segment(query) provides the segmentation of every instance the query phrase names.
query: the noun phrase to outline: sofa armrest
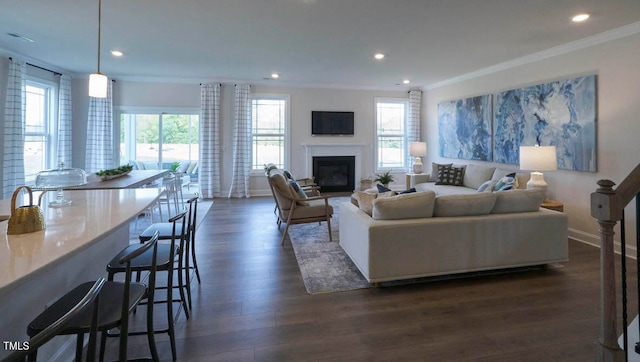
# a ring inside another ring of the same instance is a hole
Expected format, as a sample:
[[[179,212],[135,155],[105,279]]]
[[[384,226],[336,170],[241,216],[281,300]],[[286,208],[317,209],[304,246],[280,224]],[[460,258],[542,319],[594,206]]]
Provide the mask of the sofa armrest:
[[[411,175],[410,176],[410,187],[414,187],[417,184],[422,183],[429,182],[430,176],[430,174],[413,174]]]

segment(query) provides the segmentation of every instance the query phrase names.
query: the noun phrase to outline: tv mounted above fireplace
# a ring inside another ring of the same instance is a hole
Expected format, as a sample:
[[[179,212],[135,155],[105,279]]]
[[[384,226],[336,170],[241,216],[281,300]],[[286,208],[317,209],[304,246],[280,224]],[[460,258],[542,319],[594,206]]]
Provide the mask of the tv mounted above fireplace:
[[[341,135],[354,136],[354,112],[317,111],[312,111],[312,135]]]

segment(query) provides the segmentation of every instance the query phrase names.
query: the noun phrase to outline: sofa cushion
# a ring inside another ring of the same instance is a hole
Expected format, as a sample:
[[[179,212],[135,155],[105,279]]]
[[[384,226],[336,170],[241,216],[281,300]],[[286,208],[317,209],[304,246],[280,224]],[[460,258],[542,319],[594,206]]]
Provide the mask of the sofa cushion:
[[[462,186],[463,178],[464,168],[451,166],[439,165],[437,178],[435,184],[438,185],[443,185]]]
[[[437,180],[438,172],[438,166],[448,166],[450,167],[454,164],[450,163],[446,164],[441,164],[433,162],[432,165],[431,173],[430,175],[429,182],[434,182]]]
[[[463,186],[475,189],[477,189],[485,182],[492,179],[492,175],[494,174],[495,167],[487,167],[469,164],[466,168],[463,179]]]
[[[460,216],[483,215],[489,214],[494,206],[496,199],[496,195],[493,193],[477,193],[469,194],[448,195],[440,196],[435,199],[434,216],[438,217],[449,216]]]
[[[507,191],[494,193],[496,196],[496,201],[491,213],[495,214],[510,213],[527,212],[538,211],[545,198],[545,191],[538,189],[516,189]]]
[[[372,218],[378,220],[395,220],[421,218],[428,218],[433,216],[435,193],[430,191],[425,192],[420,192],[404,194],[388,197],[380,197],[375,199],[373,203]]]
[[[198,162],[196,161],[193,162],[192,161],[186,171],[187,174],[190,174],[195,173],[198,166]]]
[[[186,173],[187,170],[190,165],[190,162],[188,161],[181,161],[177,169],[176,170],[177,172]]]
[[[436,196],[455,194],[473,194],[477,192],[477,190],[461,186],[441,185],[437,185],[431,182],[422,183],[415,185],[416,192],[422,192],[431,190],[435,192]]]

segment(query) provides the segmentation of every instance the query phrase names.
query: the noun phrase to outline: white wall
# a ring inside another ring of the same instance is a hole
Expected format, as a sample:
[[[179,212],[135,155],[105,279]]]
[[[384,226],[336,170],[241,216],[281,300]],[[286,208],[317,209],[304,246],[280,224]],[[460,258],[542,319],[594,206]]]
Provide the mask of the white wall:
[[[408,98],[407,91],[344,90],[284,87],[258,85],[251,88],[251,93],[290,95],[290,132],[289,167],[295,177],[306,177],[305,149],[301,144],[329,144],[333,145],[356,144],[367,144],[367,152],[363,152],[363,167],[361,171],[363,178],[374,174],[373,142],[375,128],[374,97]],[[200,108],[200,85],[194,84],[154,83],[116,81],[113,88],[114,100],[114,107],[145,107]],[[222,153],[221,174],[223,195],[227,193],[231,184],[231,175],[233,144],[234,90],[233,84],[223,84],[221,90],[221,108],[220,112]],[[355,115],[355,135],[351,137],[311,137],[311,114],[312,110],[354,111]],[[78,79],[73,82],[74,96],[74,126],[73,130],[74,149],[84,150],[88,104],[87,90],[88,84],[87,79]],[[253,196],[271,194],[263,174],[251,178],[250,188]],[[84,167],[84,152],[74,152],[73,163],[75,167]],[[405,179],[400,175],[395,179],[400,185]]]
[[[597,173],[558,170],[544,173],[549,186],[550,198],[563,202],[565,211],[569,216],[570,233],[572,237],[597,244],[598,223],[590,216],[590,195],[597,187],[596,181],[609,178],[618,184],[640,161],[640,71],[636,62],[640,57],[640,34],[623,38],[533,63],[431,90],[423,98],[426,127],[422,127],[423,137],[428,143],[428,162],[444,160],[438,156],[437,104],[444,101],[491,93],[519,87],[590,74],[597,74]],[[513,168],[518,166],[481,162],[475,163],[507,168]],[[636,216],[632,208],[627,208],[627,220]],[[628,235],[634,235],[635,227],[628,221]],[[466,160],[448,160],[460,163],[470,163]]]

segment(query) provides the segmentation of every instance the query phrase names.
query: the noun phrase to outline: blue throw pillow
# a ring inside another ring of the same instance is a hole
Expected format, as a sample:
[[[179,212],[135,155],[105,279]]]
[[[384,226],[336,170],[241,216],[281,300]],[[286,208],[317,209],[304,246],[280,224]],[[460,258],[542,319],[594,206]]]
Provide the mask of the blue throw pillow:
[[[290,180],[294,180],[293,176],[292,175],[288,170],[285,170],[284,169],[283,174],[286,178],[286,179]]]
[[[295,180],[290,180],[289,182],[291,186],[298,196],[299,199],[307,199],[307,195],[306,194],[300,187]]]
[[[494,191],[504,191],[513,189],[517,187],[517,184],[516,173],[512,173],[503,177],[499,180],[498,181],[494,187]]]
[[[375,185],[377,186],[378,193],[382,193],[392,191],[392,190],[380,184]]]
[[[403,194],[412,193],[416,192],[416,189],[414,188],[410,188],[410,189],[403,191],[397,193],[399,194]]]

